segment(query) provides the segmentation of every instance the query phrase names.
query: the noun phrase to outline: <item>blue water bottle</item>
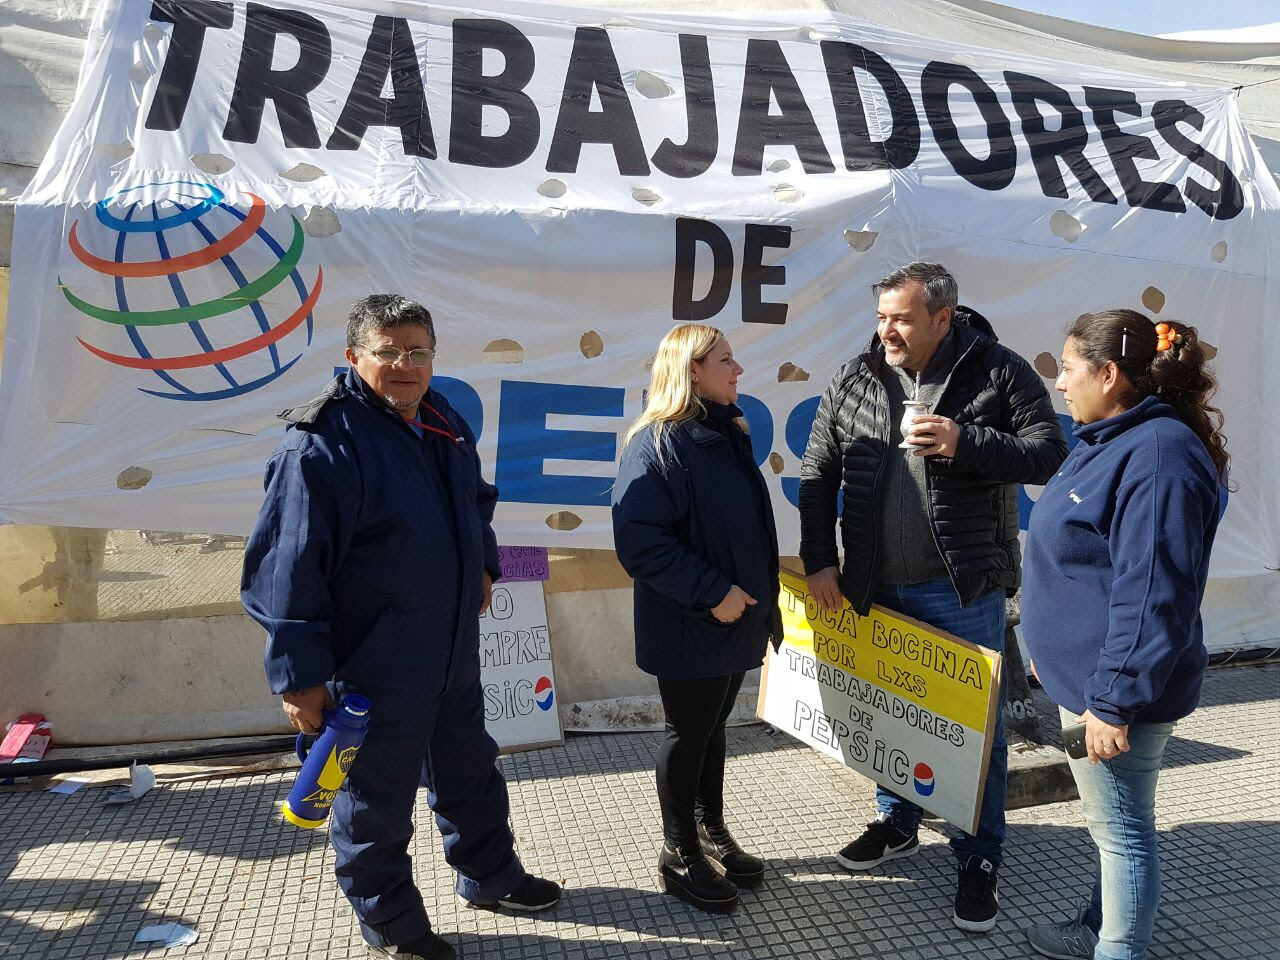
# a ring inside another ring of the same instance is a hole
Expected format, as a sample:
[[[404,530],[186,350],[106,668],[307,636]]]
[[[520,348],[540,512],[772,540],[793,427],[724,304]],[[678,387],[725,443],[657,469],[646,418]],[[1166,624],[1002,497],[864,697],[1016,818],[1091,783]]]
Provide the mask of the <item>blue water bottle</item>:
[[[297,739],[297,754],[303,765],[288,797],[282,805],[282,815],[289,822],[299,827],[313,829],[322,825],[367,733],[369,721],[370,701],[362,695],[348,692],[334,710],[326,713],[324,728],[308,749],[308,735],[300,733]]]

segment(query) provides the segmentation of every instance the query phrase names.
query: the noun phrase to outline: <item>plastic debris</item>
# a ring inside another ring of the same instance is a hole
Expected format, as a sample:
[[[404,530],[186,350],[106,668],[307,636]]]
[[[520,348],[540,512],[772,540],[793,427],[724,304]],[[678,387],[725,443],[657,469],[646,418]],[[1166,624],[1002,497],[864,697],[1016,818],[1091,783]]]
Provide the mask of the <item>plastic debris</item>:
[[[48,789],[47,792],[63,795],[72,795],[90,781],[83,778],[69,778],[61,781]]]
[[[111,791],[102,802],[107,805],[116,805],[130,803],[142,797],[156,785],[156,778],[150,767],[145,764],[140,764],[135,761],[130,765],[130,785],[126,788],[121,788]]]
[[[180,924],[171,922],[143,927],[135,937],[135,943],[161,943],[164,947],[187,946],[197,942],[199,935],[198,931]]]

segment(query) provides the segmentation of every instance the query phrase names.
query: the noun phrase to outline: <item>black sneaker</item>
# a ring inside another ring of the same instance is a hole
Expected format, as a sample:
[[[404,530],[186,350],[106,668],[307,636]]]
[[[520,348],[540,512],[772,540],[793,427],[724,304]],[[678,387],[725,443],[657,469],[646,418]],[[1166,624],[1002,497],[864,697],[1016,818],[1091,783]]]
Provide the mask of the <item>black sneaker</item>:
[[[494,902],[466,901],[470,907],[490,909],[501,908],[523,912],[537,912],[551,907],[558,903],[562,893],[561,887],[553,881],[527,874],[519,885],[510,893]]]
[[[994,927],[999,912],[997,890],[998,883],[997,868],[989,861],[979,856],[971,856],[960,868],[954,907],[953,921],[958,928],[971,932],[986,932]]]
[[[424,935],[407,944],[388,948],[372,947],[377,954],[408,958],[408,960],[453,960],[458,956],[453,946],[430,931]]]
[[[919,848],[918,834],[904,832],[895,827],[888,814],[881,813],[875,820],[868,824],[863,834],[836,854],[835,859],[842,866],[850,870],[867,870],[886,861],[915,854]]]

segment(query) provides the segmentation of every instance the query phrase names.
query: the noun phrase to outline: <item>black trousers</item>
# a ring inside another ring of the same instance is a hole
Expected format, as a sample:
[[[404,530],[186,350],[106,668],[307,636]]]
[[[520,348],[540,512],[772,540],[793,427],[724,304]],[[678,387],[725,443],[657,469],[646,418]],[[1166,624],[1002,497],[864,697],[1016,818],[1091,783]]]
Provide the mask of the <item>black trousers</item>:
[[[675,849],[697,850],[698,846],[696,824],[699,819],[714,823],[723,820],[723,781],[726,751],[725,726],[744,678],[744,672],[719,677],[676,680],[657,678],[665,715],[665,739],[658,753],[656,779],[665,839]]]

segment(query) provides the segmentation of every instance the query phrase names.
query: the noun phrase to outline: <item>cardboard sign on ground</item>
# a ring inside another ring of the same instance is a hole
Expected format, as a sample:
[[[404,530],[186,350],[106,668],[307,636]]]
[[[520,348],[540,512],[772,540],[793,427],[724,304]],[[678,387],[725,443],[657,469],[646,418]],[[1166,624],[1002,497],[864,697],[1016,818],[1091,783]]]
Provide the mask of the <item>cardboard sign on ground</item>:
[[[998,703],[1002,655],[877,605],[861,618],[846,604],[838,614],[819,608],[801,576],[785,570],[780,577],[784,640],[779,651],[770,650],[762,672],[758,713],[765,721],[968,832],[976,832]]]
[[[563,743],[556,699],[549,630],[542,582],[532,580],[511,582],[501,581],[493,586],[490,607],[480,619],[480,656],[487,730],[505,753]]]

